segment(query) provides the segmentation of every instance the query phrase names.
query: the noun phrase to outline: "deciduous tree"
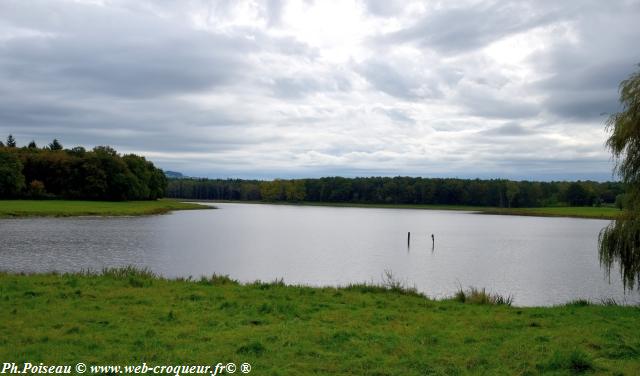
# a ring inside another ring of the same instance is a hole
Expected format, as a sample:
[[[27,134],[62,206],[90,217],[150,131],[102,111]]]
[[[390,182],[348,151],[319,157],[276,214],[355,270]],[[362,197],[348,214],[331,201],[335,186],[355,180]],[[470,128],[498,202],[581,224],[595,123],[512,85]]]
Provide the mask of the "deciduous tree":
[[[600,232],[599,243],[600,261],[610,269],[615,264],[619,262],[624,283],[626,287],[633,288],[634,284],[640,279],[640,69],[620,84],[619,99],[622,109],[608,118],[607,127],[610,135],[606,143],[616,161],[615,172],[627,186],[626,206],[621,217]]]
[[[13,197],[19,195],[25,185],[24,178],[22,174],[22,164],[16,155],[12,152],[0,150],[0,197]]]

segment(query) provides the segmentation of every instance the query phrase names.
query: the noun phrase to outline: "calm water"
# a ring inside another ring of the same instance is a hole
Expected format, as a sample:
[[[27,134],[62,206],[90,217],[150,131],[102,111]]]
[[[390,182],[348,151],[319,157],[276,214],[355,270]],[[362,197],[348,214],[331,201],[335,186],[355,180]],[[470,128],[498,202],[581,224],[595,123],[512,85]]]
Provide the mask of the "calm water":
[[[219,210],[183,211],[161,216],[124,218],[18,219],[0,219],[0,269],[19,272],[99,270],[109,266],[135,265],[147,267],[168,277],[225,274],[242,281],[285,279],[286,284],[343,285],[353,282],[380,282],[386,269],[399,279],[432,297],[450,296],[460,287],[484,287],[493,292],[514,295],[516,305],[546,305],[563,303],[576,298],[598,299],[609,297],[629,303],[640,303],[638,291],[625,294],[617,270],[612,270],[610,282],[599,264],[596,246],[598,232],[609,222],[598,220],[481,215],[464,212],[418,210],[309,207],[218,203]],[[411,246],[407,247],[407,231],[412,233]],[[432,250],[431,233],[435,234],[435,246]]]

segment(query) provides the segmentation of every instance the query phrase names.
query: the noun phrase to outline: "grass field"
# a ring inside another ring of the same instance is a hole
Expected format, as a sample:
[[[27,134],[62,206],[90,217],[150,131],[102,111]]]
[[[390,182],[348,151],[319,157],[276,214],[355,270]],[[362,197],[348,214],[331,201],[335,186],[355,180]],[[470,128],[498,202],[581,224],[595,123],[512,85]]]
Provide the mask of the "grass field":
[[[428,205],[406,204],[371,204],[349,203],[313,202],[302,202],[298,203],[286,202],[237,201],[216,201],[219,202],[235,202],[261,204],[290,205],[317,206],[342,207],[378,208],[399,209],[449,210],[472,211],[485,214],[508,215],[533,216],[554,217],[569,217],[599,219],[614,219],[622,212],[618,209],[613,207],[550,207],[528,208],[502,208],[475,206],[453,205]]]
[[[0,200],[0,217],[52,216],[57,217],[80,216],[127,216],[161,214],[174,210],[207,209],[211,207],[189,203],[185,203],[174,200],[140,201],[109,202],[103,201],[48,200],[47,200]]]
[[[1,362],[60,364],[96,364],[133,365],[145,362],[151,365],[178,364],[208,365],[220,362],[251,363],[253,375],[464,375],[468,374],[505,375],[572,375],[577,374],[636,375],[640,372],[640,308],[596,305],[579,302],[551,308],[528,308],[462,303],[456,300],[434,301],[409,291],[362,285],[339,289],[286,286],[278,282],[240,285],[222,276],[195,281],[159,279],[141,271],[117,270],[101,275],[28,275],[0,274],[0,358]]]
[[[619,209],[612,207],[542,207],[538,208],[495,208],[482,210],[483,213],[492,214],[518,215],[531,216],[562,217],[588,218],[599,219],[614,219],[622,213]]]

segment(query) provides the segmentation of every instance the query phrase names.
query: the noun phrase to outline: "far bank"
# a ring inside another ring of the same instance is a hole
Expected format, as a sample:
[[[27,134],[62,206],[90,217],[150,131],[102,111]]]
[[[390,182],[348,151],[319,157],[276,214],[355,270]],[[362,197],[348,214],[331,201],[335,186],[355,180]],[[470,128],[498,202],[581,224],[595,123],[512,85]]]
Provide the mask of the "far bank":
[[[209,209],[213,207],[169,199],[162,199],[158,200],[138,201],[92,201],[70,200],[0,200],[0,218],[31,217],[61,217],[84,216],[133,216],[163,214],[176,210],[186,210]]]
[[[527,216],[550,217],[562,217],[596,219],[615,219],[623,212],[616,208],[608,206],[594,207],[544,207],[522,208],[507,208],[459,205],[430,205],[408,204],[388,204],[366,203],[346,203],[324,202],[281,202],[234,200],[205,200],[183,199],[182,202],[232,203],[277,205],[308,206],[345,207],[370,208],[395,209],[432,210],[444,210],[467,211],[476,212],[480,214],[508,215]]]

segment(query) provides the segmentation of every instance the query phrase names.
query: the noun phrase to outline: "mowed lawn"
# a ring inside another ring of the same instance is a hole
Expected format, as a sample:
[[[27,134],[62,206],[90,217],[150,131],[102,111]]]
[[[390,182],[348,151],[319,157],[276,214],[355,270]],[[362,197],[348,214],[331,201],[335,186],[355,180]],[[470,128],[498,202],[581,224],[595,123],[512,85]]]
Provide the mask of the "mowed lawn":
[[[640,308],[592,305],[582,302],[550,308],[526,308],[462,303],[454,300],[435,301],[411,292],[362,285],[341,289],[285,286],[281,283],[257,283],[241,285],[222,276],[194,281],[159,279],[141,271],[119,270],[100,275],[28,275],[0,274],[0,358],[3,362],[59,364],[98,364],[133,365],[145,362],[151,365],[178,364],[208,365],[220,362],[250,363],[254,375],[483,375],[573,375],[577,374],[638,375],[640,371]]]
[[[124,201],[120,202],[102,201],[51,200],[0,200],[0,217],[48,216],[66,217],[67,216],[126,216],[160,214],[174,210],[207,209],[211,207],[190,203],[185,203],[174,200],[163,199],[152,201]]]

